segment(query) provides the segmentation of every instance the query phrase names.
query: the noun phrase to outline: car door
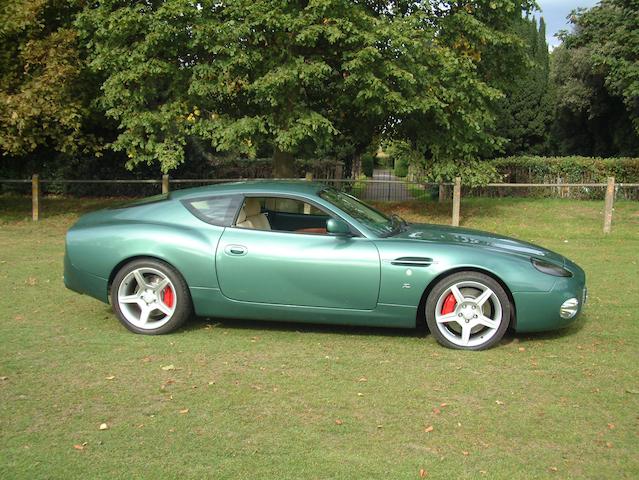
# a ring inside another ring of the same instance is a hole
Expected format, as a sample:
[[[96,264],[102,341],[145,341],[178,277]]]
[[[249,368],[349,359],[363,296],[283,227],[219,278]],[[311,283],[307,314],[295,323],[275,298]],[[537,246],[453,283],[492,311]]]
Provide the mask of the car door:
[[[316,307],[373,310],[376,306],[380,281],[380,260],[378,251],[373,242],[364,237],[353,237],[309,234],[271,230],[257,230],[227,226],[219,242],[216,253],[216,267],[221,293],[230,299],[247,302]]]

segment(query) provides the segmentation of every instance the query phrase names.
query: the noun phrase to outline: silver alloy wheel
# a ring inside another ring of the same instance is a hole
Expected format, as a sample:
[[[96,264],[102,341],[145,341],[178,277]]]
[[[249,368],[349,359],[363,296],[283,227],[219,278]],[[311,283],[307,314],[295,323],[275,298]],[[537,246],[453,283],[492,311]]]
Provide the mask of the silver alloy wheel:
[[[165,274],[154,268],[144,267],[133,270],[127,274],[118,287],[118,304],[121,311],[126,320],[136,327],[147,330],[157,329],[166,324],[173,316],[178,300],[175,287]]]
[[[439,297],[435,309],[435,317],[437,328],[447,340],[458,346],[465,347],[476,347],[489,341],[497,332],[502,322],[502,306],[495,292],[485,285],[475,281],[463,281],[454,284],[447,288]]]

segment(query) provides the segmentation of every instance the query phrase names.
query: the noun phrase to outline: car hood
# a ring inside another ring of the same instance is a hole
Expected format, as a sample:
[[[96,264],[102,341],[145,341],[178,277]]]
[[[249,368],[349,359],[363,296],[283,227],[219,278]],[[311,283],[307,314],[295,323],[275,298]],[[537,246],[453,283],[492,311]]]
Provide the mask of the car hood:
[[[529,257],[533,256],[545,259],[559,265],[565,265],[565,258],[559,254],[534,244],[508,237],[477,230],[439,225],[423,224],[409,224],[406,229],[392,238],[398,239],[442,243],[482,248]]]

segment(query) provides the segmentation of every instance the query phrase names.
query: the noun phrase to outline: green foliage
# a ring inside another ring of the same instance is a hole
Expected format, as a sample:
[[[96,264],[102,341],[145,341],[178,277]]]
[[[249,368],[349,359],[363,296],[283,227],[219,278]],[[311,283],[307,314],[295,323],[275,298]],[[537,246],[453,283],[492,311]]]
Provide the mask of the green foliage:
[[[30,1],[4,1],[0,2],[0,105],[0,150],[5,155],[21,156],[30,154],[40,148],[47,148],[55,152],[79,153],[88,152],[100,147],[101,139],[86,131],[85,126],[93,113],[90,107],[91,92],[95,87],[86,76],[85,65],[81,57],[76,31],[71,23],[79,7],[79,2],[50,0]]]
[[[501,94],[480,73],[485,66],[483,52],[506,47],[514,42],[505,30],[505,20],[533,3],[499,0],[459,6],[457,2],[347,2],[332,0],[297,2],[238,0],[222,3],[204,0],[194,9],[192,3],[176,0],[141,5],[111,0],[84,10],[77,23],[90,50],[91,67],[103,77],[101,103],[108,115],[119,122],[121,131],[112,147],[129,155],[129,166],[158,161],[165,172],[184,162],[187,146],[199,143],[214,152],[234,152],[253,157],[279,151],[302,158],[339,152],[362,153],[376,137],[400,138],[426,145],[432,158],[471,160],[481,151],[494,149],[499,142],[489,131],[493,118],[488,105]]]
[[[369,152],[365,152],[361,157],[362,173],[367,177],[372,177],[374,172],[375,162],[375,155]]]
[[[501,177],[494,165],[490,162],[481,160],[471,160],[463,163],[448,161],[434,162],[428,165],[424,171],[425,173],[422,177],[424,181],[439,183],[452,181],[456,177],[461,177],[464,185],[472,187],[482,186],[488,183],[499,182]]]
[[[389,143],[385,148],[386,153],[394,160],[395,168],[395,175],[404,177],[410,172],[418,179],[425,182],[452,182],[456,176],[462,177],[465,185],[474,186],[479,186],[499,181],[500,177],[492,164],[488,161],[476,159],[467,159],[463,161],[425,159],[421,151],[404,141],[395,141]],[[406,166],[406,173],[402,176],[396,172],[404,173],[403,167]]]
[[[400,157],[400,158],[395,159],[394,166],[394,175],[397,177],[403,178],[407,176],[408,172],[408,163],[405,159]]]
[[[402,141],[392,141],[383,149],[389,158],[394,170],[394,175],[402,178],[407,176],[408,172],[409,166],[421,163],[423,159],[421,153],[414,149],[412,147],[408,142]]]
[[[606,0],[589,10],[575,11],[571,17],[574,28],[574,33],[563,33],[563,44],[553,52],[551,74],[554,90],[554,101],[557,105],[556,120],[553,129],[554,150],[561,154],[574,154],[612,156],[636,155],[639,150],[639,28],[639,6],[636,2],[621,0]]]
[[[521,156],[494,159],[490,162],[499,172],[505,176],[508,182],[525,183],[533,183],[556,182],[559,177],[565,183],[597,183],[606,182],[608,177],[614,176],[617,183],[639,183],[639,158],[599,158],[574,156],[562,157]]]
[[[548,88],[549,66],[549,58],[548,47],[545,37],[545,24],[542,17],[538,29],[536,19],[520,18],[515,22],[514,30],[525,44],[527,56],[527,68],[516,77],[504,88],[505,96],[498,104],[498,125],[497,132],[508,140],[503,149],[506,154],[540,153],[547,148],[549,127],[552,122],[553,109]]]

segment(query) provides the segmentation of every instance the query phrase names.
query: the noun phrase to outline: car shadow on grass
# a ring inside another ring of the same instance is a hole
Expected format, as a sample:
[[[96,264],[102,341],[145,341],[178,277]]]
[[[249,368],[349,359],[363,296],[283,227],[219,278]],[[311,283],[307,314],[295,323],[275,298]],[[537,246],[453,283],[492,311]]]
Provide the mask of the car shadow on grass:
[[[243,330],[315,333],[338,334],[368,336],[405,337],[424,338],[430,336],[430,332],[426,326],[422,324],[414,328],[397,328],[308,323],[296,322],[286,322],[217,318],[196,317],[190,320],[180,331],[187,331],[198,330],[215,324],[216,328],[223,328]],[[518,333],[509,328],[500,343],[501,345],[559,339],[577,334],[583,327],[587,319],[583,317],[566,328],[551,331],[530,333]]]
[[[587,322],[587,316],[580,316],[575,322],[564,328],[541,332],[534,332],[518,333],[511,329],[508,330],[499,344],[509,344],[515,342],[523,343],[543,341],[544,340],[557,340],[563,338],[570,337],[580,332]]]
[[[368,336],[413,337],[425,337],[430,334],[425,327],[417,328],[397,328],[343,325],[280,321],[270,321],[238,319],[194,317],[179,330],[188,331],[198,330],[213,325],[217,328],[224,328],[238,330],[273,331],[278,332],[323,333]]]

